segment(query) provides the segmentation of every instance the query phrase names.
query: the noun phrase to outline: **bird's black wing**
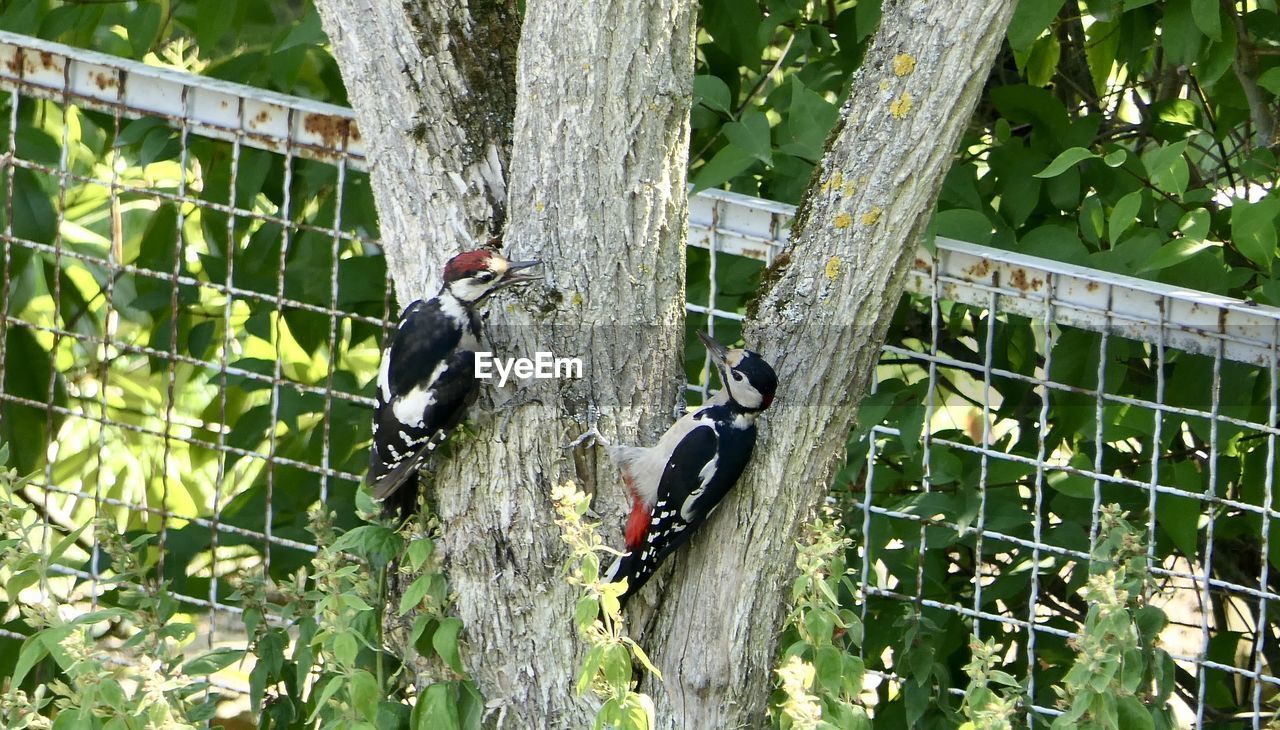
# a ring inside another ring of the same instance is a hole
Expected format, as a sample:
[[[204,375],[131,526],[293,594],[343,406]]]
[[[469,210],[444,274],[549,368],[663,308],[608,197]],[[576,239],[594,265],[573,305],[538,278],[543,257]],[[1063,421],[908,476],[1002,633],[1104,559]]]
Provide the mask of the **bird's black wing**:
[[[386,500],[406,485],[416,483],[416,470],[449,431],[461,421],[476,390],[474,375],[474,352],[458,349],[463,327],[432,327],[429,323],[443,321],[438,301],[417,302],[406,309],[384,352],[377,387],[377,403],[374,419],[374,435],[367,478],[373,497]],[[414,488],[396,500],[411,506],[417,495]]]
[[[754,440],[754,426],[748,429],[716,428],[709,420],[689,431],[672,452],[659,483],[657,498],[650,517],[650,526],[643,543],[622,557],[611,575],[611,580],[629,579],[625,598],[638,591],[667,557],[687,541],[737,481],[749,459]]]

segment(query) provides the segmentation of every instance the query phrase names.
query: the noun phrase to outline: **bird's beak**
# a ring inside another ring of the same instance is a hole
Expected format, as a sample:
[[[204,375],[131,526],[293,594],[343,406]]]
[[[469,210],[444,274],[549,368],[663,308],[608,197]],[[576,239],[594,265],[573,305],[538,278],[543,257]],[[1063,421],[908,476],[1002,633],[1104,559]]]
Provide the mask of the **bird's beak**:
[[[728,356],[728,348],[716,341],[700,329],[697,333],[700,340],[703,342],[712,358],[715,362],[723,364]]]
[[[517,283],[539,280],[543,277],[540,275],[516,274],[515,272],[540,265],[542,262],[538,260],[530,260],[528,261],[513,261],[508,263],[507,271],[497,288],[502,288]]]

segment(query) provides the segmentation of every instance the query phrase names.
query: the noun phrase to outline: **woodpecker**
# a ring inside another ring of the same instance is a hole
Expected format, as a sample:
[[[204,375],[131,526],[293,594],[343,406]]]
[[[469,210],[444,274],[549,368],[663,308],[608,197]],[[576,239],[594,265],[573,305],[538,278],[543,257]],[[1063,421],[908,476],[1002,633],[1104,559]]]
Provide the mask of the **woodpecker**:
[[[639,590],[668,556],[688,540],[708,518],[742,473],[752,454],[756,436],[755,419],[772,404],[777,384],[776,374],[768,362],[755,352],[742,349],[728,349],[703,333],[698,333],[720,374],[724,387],[699,409],[682,417],[652,447],[612,446],[593,428],[572,446],[590,438],[603,445],[621,472],[633,505],[625,529],[626,553],[614,563],[605,576],[611,582],[628,580],[624,601]]]
[[[477,308],[488,296],[501,288],[539,278],[515,272],[540,264],[536,261],[510,262],[494,251],[483,249],[456,254],[444,267],[442,290],[432,299],[415,301],[406,308],[384,346],[378,377],[369,470],[365,478],[372,495],[384,503],[384,511],[407,517],[417,503],[417,470],[462,418],[479,390],[473,367],[481,333],[481,322]]]

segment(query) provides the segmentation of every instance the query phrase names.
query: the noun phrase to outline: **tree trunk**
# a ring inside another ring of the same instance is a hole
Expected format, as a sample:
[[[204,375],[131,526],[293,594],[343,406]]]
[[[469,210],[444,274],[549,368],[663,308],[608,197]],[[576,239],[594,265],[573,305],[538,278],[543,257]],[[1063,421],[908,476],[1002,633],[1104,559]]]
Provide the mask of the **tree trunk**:
[[[989,71],[1015,4],[1012,0],[988,3],[949,0],[932,2],[886,2],[881,26],[858,74],[827,153],[793,223],[791,247],[774,268],[744,334],[746,342],[774,364],[780,383],[777,404],[763,416],[756,454],[745,475],[708,524],[673,561],[661,603],[641,640],[666,679],[646,685],[659,709],[660,727],[684,728],[761,726],[771,685],[777,633],[784,620],[799,530],[827,489],[870,379],[913,252],[932,214],[938,191]]]
[[[414,0],[387,2],[380,0],[316,0],[368,152],[370,177],[375,193],[382,242],[401,306],[439,291],[442,263],[453,253],[481,242],[500,231],[506,215],[506,183],[515,105],[515,62],[519,20],[515,0],[483,0],[467,3]]]
[[[586,426],[588,405],[604,411],[603,430],[631,443],[649,442],[669,424],[682,381],[684,281],[683,240],[688,218],[685,180],[696,12],[693,0],[529,0],[520,41],[506,243],[516,256],[541,258],[546,281],[493,301],[487,329],[497,355],[532,357],[538,350],[584,360],[583,380],[530,381],[494,412],[475,407],[469,419],[477,436],[457,439],[451,458],[432,475],[448,575],[465,628],[466,664],[502,725],[513,727],[578,727],[590,725],[591,709],[574,695],[573,681],[580,654],[571,619],[576,592],[563,581],[564,552],[553,518],[550,487],[568,477],[594,484],[593,454],[577,457],[559,448]],[[427,34],[438,41],[425,54],[426,71],[399,78],[389,60],[423,51],[424,38],[395,25],[411,18],[398,7],[352,0],[319,0],[366,140],[373,146],[373,172],[384,241],[417,241],[424,233],[447,237],[455,219],[473,233],[486,221],[483,203],[500,218],[503,207],[494,202],[490,155],[459,159],[452,150],[455,128],[470,123],[457,99],[479,94],[498,80],[457,73],[457,37],[479,33],[463,10],[421,8],[417,14],[462,31]],[[419,296],[450,248],[430,239],[427,248],[388,247],[389,264],[404,301]],[[597,502],[616,536],[626,501],[615,471]],[[425,138],[405,134],[405,114],[429,107],[434,126]],[[454,171],[468,184],[453,187]],[[381,76],[396,76],[387,90]]]
[[[626,443],[650,443],[670,422],[681,379],[686,162],[695,13],[691,0],[529,0],[518,68],[510,72],[516,16],[511,4],[376,3],[365,0],[318,0],[371,154],[384,242],[402,302],[435,290],[439,265],[461,239],[498,230],[510,209],[506,241],[517,254],[543,258],[547,281],[491,305],[490,332],[499,356],[532,356],[537,350],[584,358],[585,380],[528,383],[497,412],[474,412],[475,438],[462,439],[434,479],[450,580],[466,630],[468,667],[500,718],[514,728],[588,725],[589,708],[575,699],[571,685],[579,648],[570,623],[575,595],[560,577],[564,554],[551,515],[549,487],[568,476],[595,485],[591,459],[576,461],[558,447],[583,427],[588,404],[605,411],[602,430]],[[937,191],[1012,13],[1012,0],[984,5],[951,1],[927,3],[888,2],[876,41],[865,59],[818,177],[793,225],[791,254],[780,259],[747,332],[747,342],[775,363],[781,379],[779,403],[765,416],[754,464],[709,525],[677,557],[642,638],[666,680],[648,683],[664,728],[761,726],[800,525],[823,494],[871,374],[912,250],[932,211]],[[626,503],[613,468],[604,468],[597,504],[611,530]],[[633,600],[633,614],[644,620],[644,606]],[[503,175],[511,149],[510,185]]]

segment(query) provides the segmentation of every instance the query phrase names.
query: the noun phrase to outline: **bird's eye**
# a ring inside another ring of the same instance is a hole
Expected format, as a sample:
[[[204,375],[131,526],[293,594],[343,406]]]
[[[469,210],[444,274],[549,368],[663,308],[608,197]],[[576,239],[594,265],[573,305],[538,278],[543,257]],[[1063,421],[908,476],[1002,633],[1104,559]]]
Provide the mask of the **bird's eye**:
[[[487,271],[483,271],[475,275],[475,280],[482,282],[487,282],[493,279],[493,273]]]
[[[735,381],[741,381],[743,378],[742,374],[735,370],[736,371],[732,371],[732,376]]]

